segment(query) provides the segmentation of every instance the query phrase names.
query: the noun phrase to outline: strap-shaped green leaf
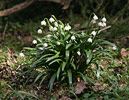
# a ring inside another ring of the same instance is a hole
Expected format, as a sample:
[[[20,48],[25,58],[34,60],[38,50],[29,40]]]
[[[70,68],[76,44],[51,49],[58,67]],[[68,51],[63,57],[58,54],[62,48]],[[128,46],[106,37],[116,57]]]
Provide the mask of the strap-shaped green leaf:
[[[44,71],[39,74],[36,78],[34,82],[34,83],[37,82],[37,79],[38,81],[40,77],[46,72],[51,71],[56,71],[53,69],[48,69]]]
[[[66,44],[66,50],[69,49],[70,46],[72,46],[71,42],[70,44]]]
[[[72,85],[72,74],[71,70],[69,70],[67,71],[68,75],[69,84]]]
[[[63,62],[62,65],[62,70],[63,72],[67,63],[65,62]]]
[[[48,62],[54,59],[59,58],[59,54],[60,52],[57,53],[57,54],[51,57],[47,58],[47,61],[45,62]]]
[[[68,62],[70,54],[70,51],[66,50],[65,55],[66,53],[66,62]]]
[[[35,98],[39,100],[39,98],[33,94],[23,91],[18,91],[19,93],[24,94],[28,96],[34,97]]]
[[[76,66],[72,61],[71,64],[74,69],[75,70],[76,70]]]
[[[48,74],[44,76],[40,82],[39,86],[41,86],[42,83],[46,78],[49,74]]]
[[[59,59],[56,59],[52,61],[48,64],[50,65],[56,62],[58,63],[63,60]]]
[[[57,75],[57,73],[54,73],[50,79],[48,87],[49,87],[50,93],[53,87],[54,82]]]
[[[61,71],[61,67],[59,67],[57,71],[57,79],[58,79]]]
[[[86,54],[86,58],[87,58],[86,62],[87,66],[91,61],[93,55],[92,50],[85,50]]]
[[[80,72],[77,72],[80,77],[86,82],[86,78],[84,74]]]
[[[19,92],[14,90],[13,92],[17,95],[22,99],[24,99],[24,98],[20,92],[19,94]]]

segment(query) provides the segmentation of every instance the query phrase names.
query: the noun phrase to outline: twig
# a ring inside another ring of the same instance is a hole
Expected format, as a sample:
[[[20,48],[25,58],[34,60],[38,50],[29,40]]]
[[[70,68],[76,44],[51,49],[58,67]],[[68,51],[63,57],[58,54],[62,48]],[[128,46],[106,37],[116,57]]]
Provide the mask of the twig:
[[[98,31],[99,34],[100,32],[108,29],[112,27],[111,26],[107,26]],[[75,32],[78,32],[76,33],[84,32],[88,29],[84,30],[79,31],[81,30]],[[94,28],[96,30],[99,28]]]
[[[98,33],[99,33],[112,27],[110,26],[108,26],[98,31]]]
[[[4,39],[4,36],[8,26],[8,21],[7,21],[5,26],[2,36],[3,34],[2,38]]]

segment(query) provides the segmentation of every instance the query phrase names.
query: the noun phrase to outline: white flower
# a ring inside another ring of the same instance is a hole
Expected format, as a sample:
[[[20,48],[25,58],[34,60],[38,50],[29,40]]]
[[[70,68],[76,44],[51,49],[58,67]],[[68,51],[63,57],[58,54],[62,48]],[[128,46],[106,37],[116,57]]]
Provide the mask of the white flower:
[[[33,40],[32,44],[33,42],[33,44],[37,44],[37,40]]]
[[[53,35],[48,34],[50,35],[47,35],[47,37],[51,37]]]
[[[95,24],[96,22],[96,20],[92,20],[91,23]]]
[[[89,37],[88,42],[92,42],[92,39],[90,38]]]
[[[95,14],[93,18],[94,20],[98,20],[98,18]]]
[[[62,43],[58,42],[57,41],[57,45],[60,45]]]
[[[72,26],[69,25],[65,26],[64,30],[68,30],[67,31],[71,29],[71,27]]]
[[[46,25],[46,21],[41,21],[41,25],[47,26]]]
[[[71,40],[75,40],[75,36],[73,36],[72,35]]]
[[[81,54],[80,51],[77,51],[77,53],[80,57]]]
[[[19,53],[19,55],[20,57],[24,57],[24,54],[23,53]]]
[[[62,28],[64,27],[62,25],[58,25]]]
[[[42,34],[42,30],[40,29],[38,29],[38,34]]]
[[[98,25],[99,26],[103,27],[103,23],[101,22],[99,22]]]
[[[106,25],[105,21],[104,23],[103,21],[103,27],[107,26]]]
[[[97,32],[93,31],[90,33],[94,36],[97,34],[95,33]]]
[[[104,16],[102,19],[103,22],[106,22],[107,20]]]
[[[58,27],[58,23],[56,22],[53,24],[57,27]]]
[[[48,20],[51,22],[51,23],[55,21],[52,17]]]
[[[114,45],[112,49],[115,51],[117,49]]]
[[[72,26],[68,25],[69,30],[72,28],[70,27]]]
[[[46,43],[44,43],[43,46],[46,47],[49,45]]]
[[[50,26],[49,29],[51,31],[55,30],[54,29],[53,26]]]
[[[56,32],[57,35],[60,35],[58,34],[60,33]]]
[[[69,30],[69,27],[67,26],[65,26],[64,30]]]
[[[93,53],[97,51],[95,50],[93,50]]]
[[[57,28],[55,27],[52,29],[55,31],[57,31]]]

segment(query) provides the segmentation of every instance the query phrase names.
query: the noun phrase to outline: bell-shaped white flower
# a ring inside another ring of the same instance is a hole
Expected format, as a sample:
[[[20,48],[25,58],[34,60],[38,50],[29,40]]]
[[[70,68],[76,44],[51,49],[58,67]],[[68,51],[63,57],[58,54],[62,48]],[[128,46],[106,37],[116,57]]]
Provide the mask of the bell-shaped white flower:
[[[75,40],[76,39],[74,35],[73,37],[72,35],[71,40]]]
[[[94,24],[96,23],[96,20],[92,20],[91,23]]]
[[[44,21],[41,21],[41,25],[42,25],[46,26],[46,21],[42,20]]]
[[[33,42],[33,44],[37,44],[37,40],[33,40],[32,44]]]
[[[70,27],[72,26],[68,25],[69,30],[72,28]]]
[[[70,29],[68,28],[70,27],[66,26],[65,25],[64,30],[68,31]]]
[[[62,27],[64,26],[60,25],[59,24],[60,28],[64,28]]]
[[[49,20],[51,23],[55,21],[54,18],[51,17]]]
[[[21,57],[24,57],[24,53],[19,53],[20,58]]]
[[[87,41],[91,43],[93,41],[90,37]]]
[[[103,23],[101,22],[99,22],[98,25],[99,26],[103,27]]]
[[[107,20],[104,16],[102,19],[102,22],[106,22]]]
[[[69,25],[65,26],[64,30],[68,31],[69,29],[70,31],[71,27],[72,26]]]
[[[56,22],[53,24],[57,27],[58,27],[58,23]]]
[[[51,31],[55,30],[54,29],[53,26],[50,26],[49,29]]]
[[[42,34],[42,30],[40,29],[39,28],[37,32],[39,33],[37,34]]]
[[[97,32],[93,31],[90,33],[94,36],[97,34],[95,33]]]
[[[114,46],[111,48],[115,51],[117,48]]]
[[[94,20],[98,20],[98,18],[95,14],[93,18]]]
[[[103,23],[103,27],[106,27],[106,23],[104,21]]]
[[[47,37],[51,37],[53,35],[48,34]]]
[[[57,35],[60,35],[58,34],[60,33],[56,32]]]
[[[46,43],[44,43],[43,46],[46,47],[49,45]]]
[[[79,52],[78,50],[77,53],[80,57],[81,53],[80,50]]]
[[[54,26],[53,31],[57,31],[57,28],[55,27]]]
[[[60,45],[62,43],[58,42],[57,41],[57,45]]]

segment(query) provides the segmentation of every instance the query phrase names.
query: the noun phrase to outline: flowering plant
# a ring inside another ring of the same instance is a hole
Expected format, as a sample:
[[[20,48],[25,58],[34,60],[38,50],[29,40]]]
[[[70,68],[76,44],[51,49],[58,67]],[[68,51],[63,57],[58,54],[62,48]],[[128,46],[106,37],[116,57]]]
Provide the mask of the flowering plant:
[[[41,73],[36,77],[35,82],[41,78],[43,75],[43,77],[40,82],[40,86],[41,85],[45,78],[49,76],[50,76],[49,86],[50,90],[53,88],[53,84],[56,80],[59,82],[65,82],[71,84],[76,81],[78,77],[82,78],[85,82],[88,79],[85,77],[87,73],[87,68],[91,66],[91,64],[95,64],[98,68],[98,61],[101,60],[100,57],[102,58],[103,53],[104,54],[109,56],[108,51],[107,53],[104,49],[102,45],[105,44],[109,44],[113,46],[115,46],[115,45],[109,42],[102,39],[98,39],[97,36],[100,32],[101,31],[101,27],[105,27],[106,25],[106,20],[105,16],[102,20],[102,22],[98,22],[99,28],[100,29],[96,29],[96,27],[92,27],[92,29],[85,31],[87,32],[76,33],[73,31],[71,31],[71,27],[68,23],[66,24],[62,23],[59,19],[58,21],[53,15],[50,19],[45,18],[41,23],[42,27],[38,31],[39,34],[43,33],[43,28],[47,26],[49,27],[49,35],[47,35],[42,38],[37,38],[38,42],[35,39],[32,43],[36,45],[35,48],[25,48],[29,50],[32,58],[31,58],[33,62],[31,69],[36,69],[40,68],[41,69]],[[91,26],[97,26],[95,25],[97,22],[98,18],[95,14],[92,19],[90,25]]]

